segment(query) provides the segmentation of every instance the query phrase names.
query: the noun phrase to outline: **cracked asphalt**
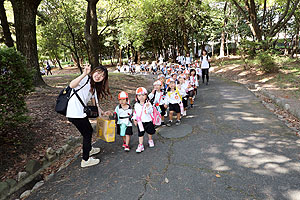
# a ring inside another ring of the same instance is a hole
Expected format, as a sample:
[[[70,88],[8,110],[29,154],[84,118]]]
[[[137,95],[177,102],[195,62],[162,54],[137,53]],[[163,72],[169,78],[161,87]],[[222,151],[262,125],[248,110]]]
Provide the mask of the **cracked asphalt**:
[[[154,135],[155,148],[150,149],[146,147],[144,152],[140,154],[135,154],[135,149],[138,143],[137,133],[131,140],[131,151],[127,153],[123,151],[121,139],[117,136],[117,142],[109,144],[99,140],[94,146],[102,147],[102,152],[96,156],[102,160],[99,165],[84,169],[80,168],[81,157],[73,162],[70,166],[59,172],[28,198],[32,200],[53,199],[67,200],[86,199],[92,200],[105,199],[147,200],[158,199],[226,199],[230,200],[251,199],[283,199],[296,200],[300,199],[300,159],[299,155],[300,139],[282,122],[272,113],[264,107],[254,95],[243,86],[217,77],[212,77],[209,85],[200,85],[194,108],[188,110],[188,116],[182,120],[182,124],[191,126],[190,132],[174,127],[164,127],[158,130],[158,134]],[[170,138],[170,131],[176,132],[177,137]]]

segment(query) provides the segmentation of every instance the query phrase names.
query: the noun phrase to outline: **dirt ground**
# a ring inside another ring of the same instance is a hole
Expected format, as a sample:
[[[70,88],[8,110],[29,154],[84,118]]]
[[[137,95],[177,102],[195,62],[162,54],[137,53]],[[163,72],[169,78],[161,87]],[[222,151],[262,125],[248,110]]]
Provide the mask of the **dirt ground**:
[[[24,166],[28,160],[33,159],[40,160],[44,155],[47,148],[51,147],[56,149],[64,145],[66,140],[71,136],[80,136],[80,134],[74,126],[67,121],[66,117],[56,113],[54,109],[57,96],[62,89],[72,80],[79,75],[79,70],[71,67],[67,67],[62,70],[53,70],[53,75],[43,76],[44,81],[51,87],[38,88],[28,96],[26,101],[28,109],[28,115],[31,118],[29,123],[21,124],[13,131],[7,133],[5,141],[0,142],[0,155],[1,159],[0,166],[0,179],[3,180],[10,178],[16,179],[17,173],[24,170]],[[101,105],[104,111],[110,110],[113,111],[118,102],[117,95],[122,89],[128,92],[131,99],[134,97],[135,89],[140,86],[152,85],[151,80],[138,76],[134,76],[115,73],[111,73],[109,76],[109,84],[112,97],[102,101]],[[113,72],[113,68],[108,70]]]
[[[293,106],[300,107],[300,60],[296,60],[292,62],[287,63],[283,63],[279,68],[279,73],[265,73],[260,70],[258,65],[252,64],[245,67],[245,65],[239,57],[232,57],[230,58],[218,59],[213,63],[211,71],[217,75],[221,76],[227,79],[247,85],[248,84],[256,84],[260,87],[265,89],[277,97],[282,98],[289,100],[290,106],[293,107]],[[295,134],[299,135],[300,129],[300,120],[288,112],[282,109],[275,105],[274,113],[280,115],[287,121],[290,123],[291,127],[295,127],[299,131]],[[260,94],[259,97],[266,102],[273,104],[271,100],[264,96],[265,95]]]

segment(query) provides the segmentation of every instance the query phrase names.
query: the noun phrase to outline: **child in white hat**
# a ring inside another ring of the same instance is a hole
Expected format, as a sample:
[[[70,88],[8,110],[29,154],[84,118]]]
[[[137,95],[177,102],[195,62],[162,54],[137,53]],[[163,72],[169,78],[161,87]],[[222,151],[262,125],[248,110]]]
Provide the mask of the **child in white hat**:
[[[153,83],[154,88],[150,94],[148,96],[151,102],[155,107],[156,105],[157,110],[160,112],[161,116],[161,125],[164,126],[164,116],[166,112],[166,108],[164,106],[164,93],[162,91],[162,82],[159,80],[158,80]]]
[[[144,87],[140,87],[136,89],[136,99],[137,101],[134,106],[134,111],[132,119],[134,120],[134,125],[138,127],[139,144],[136,150],[137,153],[141,153],[144,149],[143,140],[144,134],[147,133],[148,135],[148,143],[150,148],[154,147],[154,143],[152,137],[155,133],[155,129],[153,123],[151,115],[153,112],[153,108],[151,104],[148,99],[147,91]]]

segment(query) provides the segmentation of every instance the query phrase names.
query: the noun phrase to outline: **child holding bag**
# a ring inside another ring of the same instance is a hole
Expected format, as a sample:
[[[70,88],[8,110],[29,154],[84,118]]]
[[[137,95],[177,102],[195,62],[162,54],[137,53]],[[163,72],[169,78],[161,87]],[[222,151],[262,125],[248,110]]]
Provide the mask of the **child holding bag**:
[[[130,144],[130,138],[133,134],[132,129],[131,116],[132,118],[132,110],[130,104],[129,105],[128,95],[126,92],[122,91],[123,92],[120,92],[118,96],[119,104],[115,109],[115,113],[117,125],[117,134],[121,136],[123,140],[123,144],[122,146],[126,152],[130,151],[129,142]]]
[[[145,132],[148,134],[148,143],[150,148],[154,147],[154,143],[152,137],[153,134],[155,134],[155,129],[152,120],[151,115],[153,112],[153,108],[151,104],[148,99],[147,92],[147,91],[144,87],[140,87],[136,89],[136,99],[137,101],[134,106],[134,111],[132,119],[134,120],[134,125],[138,127],[139,144],[136,150],[137,153],[142,153],[140,152],[144,151],[143,139]]]

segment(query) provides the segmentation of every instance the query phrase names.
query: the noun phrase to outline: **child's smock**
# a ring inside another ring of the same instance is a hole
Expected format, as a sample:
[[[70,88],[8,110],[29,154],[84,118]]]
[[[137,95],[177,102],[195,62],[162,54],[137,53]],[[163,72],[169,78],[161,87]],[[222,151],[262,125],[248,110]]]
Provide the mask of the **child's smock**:
[[[132,114],[132,110],[130,106],[131,105],[127,105],[130,107],[127,109],[123,109],[121,105],[118,105],[115,109],[115,113],[117,113],[118,117],[117,124],[126,124],[126,126],[132,126],[131,118]]]
[[[141,116],[141,120],[143,122],[151,122],[152,120],[151,116],[149,115],[153,113],[153,108],[150,102],[150,106],[148,108],[146,105],[144,106],[137,102],[136,104],[135,102],[133,115],[132,119],[135,120],[137,120],[137,117],[140,117]],[[142,112],[143,113],[142,116],[141,115]]]

